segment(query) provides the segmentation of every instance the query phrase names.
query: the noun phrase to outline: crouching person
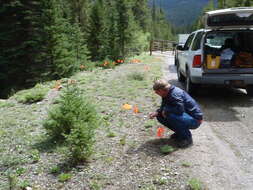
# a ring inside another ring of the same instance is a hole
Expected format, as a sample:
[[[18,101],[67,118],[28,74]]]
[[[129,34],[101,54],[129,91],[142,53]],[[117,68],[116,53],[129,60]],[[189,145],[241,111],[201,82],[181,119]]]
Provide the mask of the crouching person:
[[[164,79],[161,79],[154,82],[153,89],[157,95],[158,94],[162,99],[161,107],[156,112],[150,113],[149,117],[152,119],[156,117],[159,122],[163,125],[175,132],[171,136],[171,138],[176,140],[180,148],[185,148],[193,144],[192,135],[189,129],[195,129],[199,127],[202,122],[203,116],[199,106],[196,102],[188,93],[181,89],[170,84]]]

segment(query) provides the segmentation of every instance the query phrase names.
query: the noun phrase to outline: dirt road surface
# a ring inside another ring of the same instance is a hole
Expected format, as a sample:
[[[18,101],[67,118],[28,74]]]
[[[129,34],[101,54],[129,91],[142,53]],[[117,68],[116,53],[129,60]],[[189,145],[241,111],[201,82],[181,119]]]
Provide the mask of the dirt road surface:
[[[236,90],[221,88],[203,88],[195,98],[199,103],[204,113],[204,122],[198,130],[192,131],[193,133],[194,146],[192,147],[176,153],[181,160],[187,160],[192,163],[192,167],[189,169],[193,174],[204,182],[209,189],[214,190],[239,190],[237,189],[249,190],[253,190],[253,99],[248,97],[245,91],[241,90]],[[183,85],[177,81],[176,69],[174,65],[174,57],[171,52],[162,54],[156,53],[154,54],[162,57],[165,63],[163,66],[164,76],[173,84],[183,88]]]

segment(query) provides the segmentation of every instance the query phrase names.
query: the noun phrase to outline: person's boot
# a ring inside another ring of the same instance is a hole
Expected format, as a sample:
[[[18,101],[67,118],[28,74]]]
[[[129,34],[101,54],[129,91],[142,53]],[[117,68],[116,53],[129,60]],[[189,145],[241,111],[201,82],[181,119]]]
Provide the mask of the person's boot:
[[[192,144],[193,146],[193,141],[191,136],[190,138],[186,139],[179,140],[178,143],[178,147],[181,148],[186,148],[191,146]]]

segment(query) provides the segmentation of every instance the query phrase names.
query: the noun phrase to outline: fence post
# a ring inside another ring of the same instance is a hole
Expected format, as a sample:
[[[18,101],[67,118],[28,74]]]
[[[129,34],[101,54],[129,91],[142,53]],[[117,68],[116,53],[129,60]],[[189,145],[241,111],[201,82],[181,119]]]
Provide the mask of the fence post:
[[[152,56],[153,43],[153,40],[151,40],[150,43],[150,56]]]

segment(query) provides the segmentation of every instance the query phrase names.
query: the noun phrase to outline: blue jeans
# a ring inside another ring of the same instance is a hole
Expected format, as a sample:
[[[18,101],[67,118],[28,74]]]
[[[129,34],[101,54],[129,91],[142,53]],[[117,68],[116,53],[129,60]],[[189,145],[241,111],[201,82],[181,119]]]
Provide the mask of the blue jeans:
[[[162,124],[170,129],[176,133],[179,139],[188,139],[192,137],[192,135],[190,131],[190,129],[195,129],[199,127],[201,123],[197,120],[192,117],[189,114],[185,113],[181,114],[183,115],[170,114],[165,117],[163,117],[160,113],[157,117],[157,120]]]

